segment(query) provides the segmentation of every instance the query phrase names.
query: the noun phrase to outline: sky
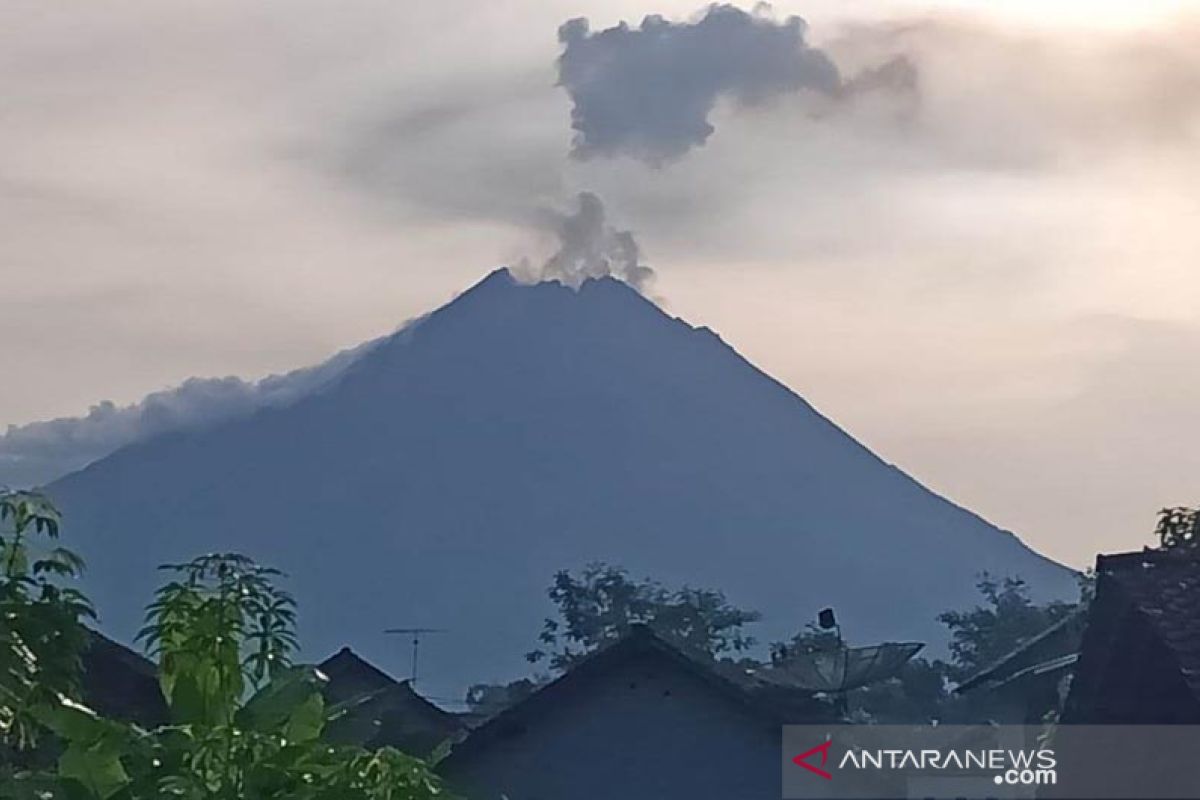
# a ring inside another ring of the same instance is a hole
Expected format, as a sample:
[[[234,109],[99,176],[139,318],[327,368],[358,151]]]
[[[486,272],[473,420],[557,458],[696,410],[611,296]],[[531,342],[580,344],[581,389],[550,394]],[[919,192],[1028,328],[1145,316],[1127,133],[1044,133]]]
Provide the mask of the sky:
[[[655,273],[642,289],[671,313],[710,328],[878,453],[930,486],[1072,566],[1148,543],[1158,507],[1200,502],[1200,271],[1200,52],[1200,2],[1154,0],[777,3],[715,18],[698,3],[499,1],[430,4],[323,0],[118,0],[71,5],[18,0],[0,5],[0,371],[0,426],[82,415],[102,400],[123,406],[197,376],[254,379],[318,363],[440,305],[500,264],[550,265],[583,195],[634,267]],[[230,403],[246,384],[195,384],[189,403]],[[744,32],[745,46],[711,47],[704,30]],[[646,15],[671,48],[650,44]]]

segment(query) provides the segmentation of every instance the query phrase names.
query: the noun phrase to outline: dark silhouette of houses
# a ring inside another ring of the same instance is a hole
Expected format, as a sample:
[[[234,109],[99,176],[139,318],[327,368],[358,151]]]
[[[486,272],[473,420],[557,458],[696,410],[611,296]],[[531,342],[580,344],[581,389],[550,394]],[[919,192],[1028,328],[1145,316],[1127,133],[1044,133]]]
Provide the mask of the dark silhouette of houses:
[[[1039,724],[1048,712],[1060,710],[1065,699],[1087,621],[1086,610],[1080,609],[1070,613],[1038,634],[1026,640],[1010,652],[960,683],[955,689],[955,693],[972,695],[975,708],[994,721],[1012,724]]]
[[[421,757],[429,755],[442,743],[462,732],[464,724],[458,717],[437,707],[415,692],[408,681],[398,681],[361,658],[347,647],[317,666],[329,680],[322,692],[332,717],[324,730],[326,739],[333,743],[350,744],[371,749],[387,746]]]
[[[1194,550],[1151,550],[1098,557],[1096,592],[1061,722],[1076,724],[1200,724],[1200,559]]]
[[[781,796],[781,726],[788,723],[809,724],[833,720],[832,708],[809,693],[766,684],[751,673],[685,652],[643,626],[635,626],[628,635],[586,658],[562,676],[473,730],[454,747],[439,767],[453,790],[476,800],[567,798],[574,800],[664,800],[701,797],[776,800]]]
[[[418,756],[428,755],[442,742],[460,733],[465,726],[459,718],[435,706],[416,693],[407,682],[397,681],[358,656],[347,647],[317,667],[329,680],[322,692],[329,710],[333,715],[324,732],[329,741],[371,748],[390,746]],[[82,656],[81,688],[84,702],[102,716],[134,723],[148,729],[169,722],[169,711],[161,693],[156,666],[147,658],[97,632],[88,630],[88,645]]]

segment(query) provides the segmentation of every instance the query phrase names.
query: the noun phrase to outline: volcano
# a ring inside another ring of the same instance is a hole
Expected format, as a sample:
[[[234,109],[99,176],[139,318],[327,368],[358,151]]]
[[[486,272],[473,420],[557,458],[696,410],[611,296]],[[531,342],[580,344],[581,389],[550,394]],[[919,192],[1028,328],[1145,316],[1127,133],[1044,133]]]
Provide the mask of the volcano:
[[[408,674],[408,643],[382,635],[385,628],[427,626],[447,630],[422,642],[420,688],[437,699],[457,700],[470,682],[512,679],[529,671],[522,655],[535,646],[542,619],[552,611],[545,592],[555,572],[602,560],[669,583],[721,589],[738,606],[763,612],[755,634],[763,642],[793,634],[822,607],[834,606],[849,639],[857,642],[908,639],[945,643],[937,614],[977,603],[976,574],[1020,575],[1038,600],[1073,597],[1074,573],[1032,551],[1016,537],[928,490],[862,446],[794,393],[746,361],[711,331],[669,316],[628,286],[611,278],[589,280],[576,290],[557,283],[522,284],[500,269],[450,303],[369,349],[336,378],[290,403],[203,428],[162,434],[123,448],[47,487],[65,511],[67,538],[89,561],[86,583],[107,633],[129,639],[160,576],[156,565],[229,549],[283,569],[300,604],[300,639],[314,661],[346,645],[402,676]]]

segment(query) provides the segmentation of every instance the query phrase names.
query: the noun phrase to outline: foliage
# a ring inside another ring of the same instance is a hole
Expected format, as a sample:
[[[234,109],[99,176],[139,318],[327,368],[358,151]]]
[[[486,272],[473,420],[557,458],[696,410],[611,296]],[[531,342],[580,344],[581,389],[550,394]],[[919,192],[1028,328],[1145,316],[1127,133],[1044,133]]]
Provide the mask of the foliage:
[[[858,711],[872,722],[883,724],[927,723],[946,719],[951,698],[947,690],[946,667],[943,663],[915,657],[905,664],[895,677],[851,691],[847,699],[849,708]]]
[[[279,571],[263,567],[240,555],[216,554],[196,558],[192,563],[162,567],[177,576],[159,589],[148,611],[148,624],[138,635],[159,660],[161,688],[177,724],[231,725],[237,704],[249,686],[260,689],[267,680],[280,676],[290,665],[290,654],[296,648],[294,598],[272,585]]]
[[[384,800],[423,800],[444,794],[426,762],[387,748],[372,752],[350,747],[331,747],[321,739],[327,717],[321,692],[324,676],[312,668],[290,664],[295,645],[295,601],[273,584],[278,573],[237,555],[220,553],[166,568],[175,576],[157,592],[141,636],[158,660],[160,685],[170,711],[170,724],[153,730],[102,718],[81,704],[62,695],[36,709],[36,717],[62,744],[56,770],[48,774],[26,773],[0,785],[0,796],[81,800]]]
[[[774,642],[770,644],[770,656],[772,664],[781,664],[800,655],[836,649],[842,645],[838,634],[830,630],[823,629],[814,623],[810,622],[788,641]]]
[[[299,668],[286,671],[239,708],[235,725],[174,725],[147,732],[125,724],[99,718],[85,708],[64,703],[46,722],[68,745],[59,760],[57,774],[40,780],[56,795],[74,800],[148,800],[168,797],[189,800],[407,800],[439,796],[440,786],[422,761],[387,748],[376,752],[324,745],[320,740],[323,711],[311,698],[319,696],[319,681],[314,670]]]
[[[1030,600],[1025,582],[1021,578],[1009,577],[997,580],[984,571],[980,576],[977,586],[985,602],[969,610],[945,612],[937,617],[951,631],[950,652],[953,660],[947,672],[953,680],[962,680],[1006,655],[1027,639],[1041,632],[1075,609],[1075,605],[1058,601],[1043,605],[1036,605]]]
[[[1097,579],[1097,575],[1094,567],[1089,567],[1077,575],[1077,585],[1079,593],[1078,607],[1085,609],[1089,607],[1095,596]]]
[[[94,615],[85,597],[69,583],[82,572],[83,561],[71,551],[53,544],[59,537],[60,515],[45,497],[37,492],[7,491],[0,493],[0,746],[25,750],[35,744],[38,732],[37,709],[58,703],[60,697],[77,697],[80,668],[79,654],[87,636],[79,621]]]
[[[1180,507],[1173,507],[1160,510],[1155,532],[1161,548],[1170,550],[1195,548],[1200,542],[1200,508]]]
[[[564,671],[589,652],[624,635],[633,624],[642,623],[681,646],[711,656],[748,650],[755,641],[742,630],[744,626],[759,619],[759,614],[733,607],[719,591],[686,587],[669,589],[652,580],[632,581],[624,569],[594,562],[575,575],[563,570],[557,573],[547,594],[558,608],[560,620],[547,619],[538,638],[547,650],[537,649],[527,654],[528,661],[535,663],[547,658],[553,670]]]
[[[852,718],[884,724],[922,723],[941,718],[943,706],[947,699],[945,665],[916,657],[904,664],[897,675],[870,685],[851,690],[845,694],[846,710]],[[771,664],[782,667],[789,661],[812,653],[833,650],[843,646],[837,633],[824,629],[811,622],[787,641],[775,642],[770,645]]]

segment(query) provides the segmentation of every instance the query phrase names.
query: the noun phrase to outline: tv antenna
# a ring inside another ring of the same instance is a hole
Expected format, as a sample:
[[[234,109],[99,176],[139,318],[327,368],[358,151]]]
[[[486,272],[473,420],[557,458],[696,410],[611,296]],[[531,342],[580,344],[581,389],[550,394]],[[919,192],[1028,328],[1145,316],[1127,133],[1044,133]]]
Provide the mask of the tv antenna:
[[[411,666],[410,685],[415,687],[418,674],[418,659],[420,639],[423,635],[447,632],[448,629],[428,627],[407,627],[384,630],[385,634],[406,634],[412,636],[412,649]]]

